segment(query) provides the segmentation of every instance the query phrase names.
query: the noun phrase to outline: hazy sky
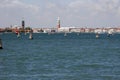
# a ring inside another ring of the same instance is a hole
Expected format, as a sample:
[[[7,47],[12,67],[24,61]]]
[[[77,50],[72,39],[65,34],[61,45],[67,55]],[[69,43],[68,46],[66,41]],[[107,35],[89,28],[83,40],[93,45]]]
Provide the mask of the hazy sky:
[[[20,25],[21,23],[23,16],[26,22],[26,26],[35,27],[56,27],[57,17],[60,17],[61,21],[61,26],[67,26],[86,27],[115,27],[120,26],[120,0],[0,0],[0,27],[7,27],[11,25]]]

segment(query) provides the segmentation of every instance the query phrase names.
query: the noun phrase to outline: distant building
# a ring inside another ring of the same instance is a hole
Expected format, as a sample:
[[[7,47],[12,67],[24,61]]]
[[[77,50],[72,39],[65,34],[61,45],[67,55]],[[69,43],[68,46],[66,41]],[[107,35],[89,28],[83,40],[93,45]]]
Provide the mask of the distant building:
[[[70,28],[70,32],[80,32],[80,28],[76,28],[72,27],[74,28]]]
[[[100,28],[96,28],[94,31],[94,33],[103,33],[103,29]]]
[[[120,28],[116,28],[115,31],[118,33],[120,33]]]
[[[72,31],[72,29],[76,28],[74,27],[60,27],[58,32],[68,32]]]

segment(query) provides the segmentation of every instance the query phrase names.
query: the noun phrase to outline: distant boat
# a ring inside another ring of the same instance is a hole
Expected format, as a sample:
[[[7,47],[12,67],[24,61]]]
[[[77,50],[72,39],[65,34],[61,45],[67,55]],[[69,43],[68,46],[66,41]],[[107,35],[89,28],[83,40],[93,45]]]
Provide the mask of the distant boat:
[[[108,31],[108,34],[113,34],[113,32],[112,31]]]
[[[47,33],[46,29],[45,31],[44,29],[43,33]]]

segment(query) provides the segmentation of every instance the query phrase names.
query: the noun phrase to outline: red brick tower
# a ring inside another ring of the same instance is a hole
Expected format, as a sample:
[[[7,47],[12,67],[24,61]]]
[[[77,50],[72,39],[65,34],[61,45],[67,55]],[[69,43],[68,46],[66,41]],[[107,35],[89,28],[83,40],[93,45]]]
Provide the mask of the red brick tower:
[[[25,28],[25,24],[24,17],[21,24],[23,31]]]

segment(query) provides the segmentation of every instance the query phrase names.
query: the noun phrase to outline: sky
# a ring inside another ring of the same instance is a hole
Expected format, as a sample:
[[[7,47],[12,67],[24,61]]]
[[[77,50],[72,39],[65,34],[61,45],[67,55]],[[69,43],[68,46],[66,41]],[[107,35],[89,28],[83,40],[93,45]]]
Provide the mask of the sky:
[[[56,27],[57,23],[57,18],[60,17],[62,27],[120,27],[120,0],[0,0],[0,27],[8,27],[12,25],[12,26],[16,26],[16,25],[20,26],[21,24],[22,19],[24,19],[26,24],[26,27],[31,27],[35,28],[48,27],[53,28],[51,27]]]

